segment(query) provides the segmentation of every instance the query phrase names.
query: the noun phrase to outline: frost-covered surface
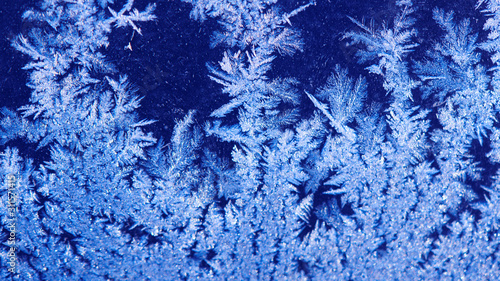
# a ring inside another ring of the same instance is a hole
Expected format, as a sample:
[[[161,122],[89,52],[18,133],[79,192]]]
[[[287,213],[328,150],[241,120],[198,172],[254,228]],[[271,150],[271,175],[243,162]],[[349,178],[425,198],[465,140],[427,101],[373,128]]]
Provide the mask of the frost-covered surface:
[[[471,21],[439,8],[433,9],[433,28],[440,30],[435,41],[421,45],[426,35],[418,32],[418,14],[421,8],[409,0],[395,0],[395,18],[381,26],[365,23],[364,19],[349,16],[353,27],[339,37],[356,50],[359,62],[366,70],[358,77],[349,74],[348,65],[335,66],[325,84],[306,92],[298,79],[283,76],[271,68],[278,57],[283,60],[305,49],[300,31],[291,24],[304,10],[316,8],[313,1],[285,11],[277,0],[182,0],[192,5],[191,18],[204,22],[216,19],[220,27],[212,33],[211,46],[220,51],[219,61],[206,61],[210,79],[220,86],[217,94],[228,98],[207,117],[192,110],[178,120],[169,141],[151,130],[153,121],[136,113],[141,101],[125,72],[121,73],[105,56],[114,29],[130,28],[137,37],[150,31],[141,27],[142,23],[162,20],[152,3],[138,11],[132,1],[46,0],[22,14],[30,31],[13,39],[11,46],[31,59],[26,66],[32,97],[20,108],[2,108],[0,123],[0,241],[0,280],[22,280],[500,280],[500,129],[499,117],[500,101],[500,0],[479,1],[476,8],[482,11],[484,30],[474,30]],[[23,149],[23,143],[51,152],[41,165],[32,163],[37,151]],[[375,102],[370,83],[376,83],[388,98]],[[218,148],[233,149],[229,157],[219,152]]]

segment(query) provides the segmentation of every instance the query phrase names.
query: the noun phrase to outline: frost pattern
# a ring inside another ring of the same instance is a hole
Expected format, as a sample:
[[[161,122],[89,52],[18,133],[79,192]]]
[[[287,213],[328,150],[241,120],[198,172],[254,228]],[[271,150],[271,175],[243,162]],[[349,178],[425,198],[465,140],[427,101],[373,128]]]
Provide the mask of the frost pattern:
[[[292,55],[304,48],[299,31],[291,27],[293,17],[315,5],[311,2],[287,13],[280,9],[276,0],[183,0],[193,5],[191,16],[199,21],[215,17],[223,29],[214,32],[211,44],[224,47],[219,63],[207,62],[211,78],[229,98],[229,102],[214,110],[203,126],[197,126],[199,117],[194,110],[178,121],[168,145],[146,130],[153,121],[139,119],[135,112],[141,101],[124,75],[119,74],[103,53],[113,28],[129,27],[142,35],[141,22],[155,20],[153,4],[138,12],[129,0],[118,10],[110,0],[44,1],[38,9],[26,11],[22,17],[34,23],[29,35],[16,37],[12,46],[32,59],[24,68],[29,72],[30,102],[18,110],[2,108],[0,124],[0,200],[8,202],[13,176],[17,197],[16,273],[9,272],[8,243],[2,243],[0,277],[18,280],[468,280],[499,280],[500,190],[500,132],[497,116],[499,105],[498,35],[500,12],[498,0],[478,1],[486,13],[487,41],[480,42],[468,19],[457,20],[452,12],[435,9],[432,16],[443,35],[423,57],[411,57],[419,47],[415,15],[418,11],[410,0],[395,1],[400,11],[393,22],[380,28],[364,25],[359,19],[351,18],[356,28],[343,36],[351,44],[359,45],[359,61],[370,74],[380,76],[388,102],[366,104],[371,91],[365,78],[352,79],[347,69],[336,66],[326,84],[309,93],[300,90],[299,81],[286,77],[270,78],[270,69],[277,55]],[[23,155],[12,140],[23,141],[50,151],[50,158],[35,168],[30,158],[35,155]],[[7,242],[9,209],[0,204],[0,239]],[[223,158],[209,148],[208,141],[232,147],[231,159]],[[487,70],[479,49],[486,51],[495,66]],[[312,113],[302,113],[299,104],[307,102],[316,108]]]

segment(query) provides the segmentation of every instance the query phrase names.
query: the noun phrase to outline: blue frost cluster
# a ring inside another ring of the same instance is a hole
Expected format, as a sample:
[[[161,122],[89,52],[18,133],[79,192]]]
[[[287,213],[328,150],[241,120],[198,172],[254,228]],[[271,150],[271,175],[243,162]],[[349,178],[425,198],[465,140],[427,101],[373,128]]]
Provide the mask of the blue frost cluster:
[[[343,34],[345,41],[357,46],[359,61],[371,75],[379,76],[389,101],[367,104],[370,89],[364,77],[354,78],[341,66],[334,68],[326,84],[311,93],[301,90],[297,79],[269,75],[275,57],[292,55],[304,48],[299,31],[291,27],[292,18],[315,3],[311,2],[287,13],[278,7],[277,0],[181,0],[192,5],[191,17],[198,20],[216,19],[222,27],[212,35],[212,45],[224,50],[219,63],[207,62],[211,79],[220,85],[229,102],[214,111],[201,126],[194,110],[178,121],[169,143],[157,139],[147,128],[153,122],[136,116],[141,99],[103,54],[113,28],[129,28],[142,35],[141,22],[156,20],[153,3],[141,11],[134,8],[132,0],[116,5],[113,0],[45,0],[36,8],[24,12],[24,20],[32,22],[29,33],[16,37],[11,46],[32,58],[24,68],[29,74],[30,101],[19,109],[2,108],[0,119],[0,280],[17,280],[500,280],[500,124],[500,0],[479,0],[476,7],[484,12],[486,37],[480,42],[467,19],[456,19],[452,12],[434,9],[433,18],[442,35],[419,61],[408,57],[418,46],[414,15],[418,12],[410,0],[397,0],[398,14],[392,22],[381,27],[365,25],[361,19],[350,18],[358,28]],[[22,141],[51,151],[44,164],[36,165],[15,147]],[[224,158],[204,144],[211,140],[232,148],[231,158]],[[316,109],[308,113],[301,112],[300,103],[310,103]]]

